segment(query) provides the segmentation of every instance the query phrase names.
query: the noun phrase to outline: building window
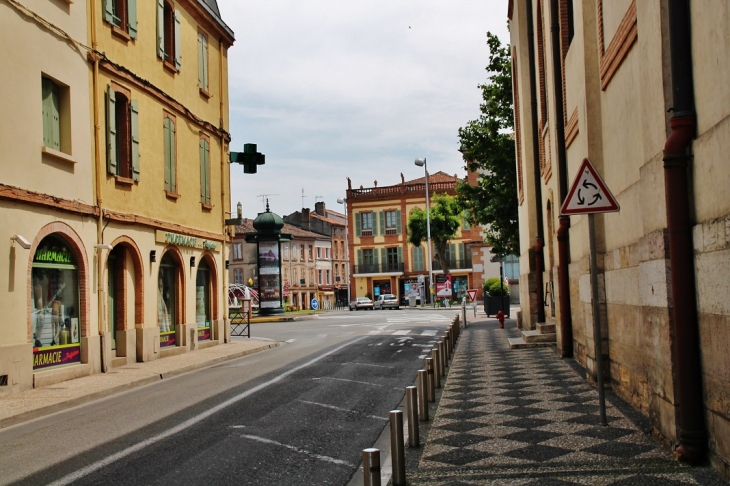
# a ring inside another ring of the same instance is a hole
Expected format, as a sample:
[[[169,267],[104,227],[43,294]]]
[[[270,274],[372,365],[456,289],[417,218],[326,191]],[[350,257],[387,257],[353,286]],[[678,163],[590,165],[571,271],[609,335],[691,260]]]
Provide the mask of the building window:
[[[177,71],[181,69],[181,40],[180,35],[181,15],[179,10],[175,10],[171,1],[165,0],[158,0],[157,17],[158,56],[164,61],[165,65]]]
[[[331,270],[326,270],[326,284],[331,284]]]
[[[424,250],[422,245],[418,247],[413,247],[413,271],[424,271]]]
[[[112,25],[116,33],[128,34],[129,38],[135,39],[137,36],[137,15],[136,0],[103,0],[104,8],[104,21]]]
[[[313,247],[312,245],[308,245],[308,255],[309,261],[313,261]]]
[[[317,259],[321,259],[322,257],[322,249],[321,247],[317,247],[316,250]]]
[[[208,76],[208,39],[206,34],[200,32],[198,35],[198,68],[199,88],[203,94],[208,94],[209,89]]]
[[[163,257],[160,264],[158,282],[158,324],[160,331],[160,346],[163,347],[176,345],[175,332],[176,326],[178,319],[177,311],[178,307],[179,275],[179,268],[170,254],[166,253]]]
[[[163,120],[164,154],[165,174],[165,190],[170,194],[176,194],[176,131],[175,120],[170,114],[165,113]]]
[[[462,230],[470,230],[471,226],[469,220],[470,215],[468,211],[467,211],[463,214],[462,219]]]
[[[48,148],[59,151],[61,151],[61,118],[60,95],[60,87],[50,79],[42,77],[42,109],[43,131],[43,145]]]
[[[303,243],[300,248],[300,259],[301,261],[305,261],[305,246]]]
[[[241,260],[243,259],[242,254],[242,243],[233,243],[233,260]]]
[[[139,182],[140,171],[139,158],[139,110],[137,100],[131,99],[131,93],[127,90],[118,86],[108,85],[106,97],[107,105],[106,113],[107,133],[107,168],[109,173],[124,179],[132,179]]]
[[[385,211],[385,234],[397,234],[397,211]]]
[[[395,247],[391,248],[386,248],[386,261],[384,262],[387,266],[386,270],[391,272],[400,270],[400,264],[402,260],[402,251],[401,247]]]
[[[361,235],[366,236],[372,235],[373,231],[373,213],[360,213],[360,218],[357,219],[357,221],[362,230],[360,231]]]
[[[201,201],[204,208],[211,208],[210,170],[210,145],[208,137],[202,134],[199,142],[200,156],[200,179]]]
[[[323,283],[323,272],[321,269],[317,271],[318,273],[318,284],[322,285]]]
[[[80,362],[79,344],[80,340],[79,313],[80,312],[79,271],[73,251],[63,238],[52,235],[42,239],[35,253],[31,269],[31,322],[33,341],[33,369],[38,370],[53,366]]]
[[[283,259],[289,259],[289,247],[290,246],[287,245],[283,246]]]
[[[239,284],[243,284],[243,271],[244,270],[236,268],[238,269],[234,269],[234,283]]]

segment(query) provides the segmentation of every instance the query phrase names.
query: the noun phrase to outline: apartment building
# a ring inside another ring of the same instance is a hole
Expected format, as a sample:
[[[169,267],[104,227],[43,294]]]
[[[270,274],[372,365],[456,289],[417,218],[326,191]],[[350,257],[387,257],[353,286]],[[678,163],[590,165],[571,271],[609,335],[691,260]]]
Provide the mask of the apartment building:
[[[684,461],[697,464],[709,458],[723,476],[730,478],[730,409],[726,397],[730,396],[730,309],[726,293],[730,276],[730,200],[725,193],[730,174],[725,155],[730,147],[730,89],[726,59],[730,43],[730,10],[723,3],[618,1],[512,0],[508,2],[511,48],[519,197],[522,324],[526,328],[555,319],[559,352],[582,363],[591,381],[597,377],[597,348],[602,358],[605,383],[649,418],[654,433]],[[587,157],[620,204],[620,211],[596,215],[593,232],[587,215],[560,216],[569,186]],[[589,238],[595,237],[598,312],[592,311]],[[601,342],[594,341],[594,326],[600,326]],[[554,289],[555,299],[545,298],[547,289]]]
[[[349,253],[352,262],[350,280],[351,297],[368,296],[372,298],[388,293],[396,294],[402,300],[419,288],[419,277],[425,284],[425,289],[429,289],[429,267],[426,258],[426,243],[417,248],[408,243],[407,228],[408,215],[416,208],[425,209],[425,177],[406,182],[401,174],[401,184],[354,189],[348,180],[347,207],[349,235]],[[465,220],[456,237],[449,244],[448,261],[452,276],[453,298],[464,298],[467,289],[476,288],[483,280],[482,274],[474,275],[472,245],[482,245],[481,227],[471,227]],[[431,197],[435,194],[455,195],[458,178],[441,172],[429,174],[429,193]],[[435,258],[431,263],[434,274],[443,274],[438,262]],[[481,260],[483,253],[479,250],[476,256]]]
[[[225,218],[228,207],[228,142],[227,50],[234,42],[233,32],[223,22],[215,0],[162,0],[154,2],[104,0],[97,2],[3,2],[0,6],[0,35],[5,45],[0,58],[9,88],[0,95],[0,109],[24,118],[5,118],[0,134],[14,141],[4,160],[19,160],[22,164],[2,163],[0,193],[2,226],[11,247],[11,291],[1,297],[12,316],[11,331],[0,337],[0,376],[7,374],[10,392],[94,373],[137,361],[146,361],[214,344],[225,338],[226,281]]]

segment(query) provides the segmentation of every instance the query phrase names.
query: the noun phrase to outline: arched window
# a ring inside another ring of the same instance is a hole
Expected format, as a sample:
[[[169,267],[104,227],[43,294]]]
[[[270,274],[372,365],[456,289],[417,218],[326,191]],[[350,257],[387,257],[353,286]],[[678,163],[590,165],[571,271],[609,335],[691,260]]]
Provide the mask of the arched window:
[[[196,282],[196,312],[195,317],[198,330],[198,340],[211,340],[211,321],[212,317],[211,308],[211,271],[206,259],[202,259],[197,269]]]
[[[161,260],[158,277],[158,324],[160,331],[160,346],[163,347],[176,345],[175,331],[179,320],[178,309],[178,298],[180,287],[180,273],[179,266],[175,258],[167,251]]]

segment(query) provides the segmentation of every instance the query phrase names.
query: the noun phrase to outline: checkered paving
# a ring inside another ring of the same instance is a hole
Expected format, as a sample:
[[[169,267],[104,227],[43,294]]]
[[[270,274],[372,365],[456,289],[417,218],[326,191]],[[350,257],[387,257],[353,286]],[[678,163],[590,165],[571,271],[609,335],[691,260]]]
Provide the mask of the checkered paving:
[[[607,402],[608,427],[599,425],[599,408],[597,392],[566,361],[560,359],[552,348],[509,350],[506,339],[518,335],[517,329],[499,329],[489,321],[468,327],[462,335],[417,472],[409,480],[409,484],[481,485],[485,484],[524,485],[726,485],[710,468],[691,468],[678,463],[641,429],[641,418],[624,405]]]

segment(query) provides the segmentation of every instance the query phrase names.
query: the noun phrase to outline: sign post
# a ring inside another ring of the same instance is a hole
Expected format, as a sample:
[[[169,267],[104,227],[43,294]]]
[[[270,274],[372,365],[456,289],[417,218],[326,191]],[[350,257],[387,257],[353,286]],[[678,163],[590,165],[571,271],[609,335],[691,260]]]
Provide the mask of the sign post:
[[[591,294],[593,319],[596,377],[599,396],[600,425],[606,426],[607,422],[605,406],[605,395],[603,373],[602,346],[602,338],[600,324],[600,313],[598,295],[594,213],[615,212],[621,210],[618,203],[589,160],[585,157],[561,209],[561,215],[574,215],[587,214],[589,221],[589,239]]]

